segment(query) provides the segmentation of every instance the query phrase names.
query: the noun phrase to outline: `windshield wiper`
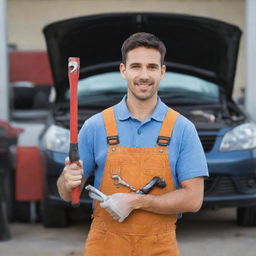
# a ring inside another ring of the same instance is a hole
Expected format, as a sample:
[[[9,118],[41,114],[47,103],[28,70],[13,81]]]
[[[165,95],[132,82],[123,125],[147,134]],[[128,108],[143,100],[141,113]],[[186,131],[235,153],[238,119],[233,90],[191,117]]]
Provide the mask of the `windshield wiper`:
[[[159,94],[160,98],[164,101],[170,101],[173,103],[181,103],[190,104],[194,103],[199,104],[210,104],[214,103],[215,104],[219,102],[217,100],[205,95],[194,94],[192,93],[188,95],[188,93],[184,94],[185,93],[176,93],[168,92],[162,93],[160,92]]]

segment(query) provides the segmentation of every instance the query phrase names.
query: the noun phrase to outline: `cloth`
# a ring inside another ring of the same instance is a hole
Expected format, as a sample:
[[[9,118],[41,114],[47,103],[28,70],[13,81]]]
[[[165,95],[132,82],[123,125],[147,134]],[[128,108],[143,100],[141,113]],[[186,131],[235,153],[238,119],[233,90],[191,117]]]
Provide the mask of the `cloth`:
[[[176,227],[175,223],[177,218],[176,214],[164,215],[141,210],[133,210],[126,219],[121,223],[113,219],[111,215],[100,206],[97,200],[95,206],[94,217],[86,243],[84,256],[99,256],[103,255],[124,256],[130,255],[135,256],[156,256],[160,255],[167,256],[179,256],[179,250],[177,244],[175,231]],[[111,175],[118,175],[128,183],[137,189],[143,187],[152,177],[156,176],[163,177],[167,183],[165,188],[155,187],[150,193],[156,195],[167,193],[175,190],[175,187],[169,163],[167,147],[159,145],[149,148],[123,147],[119,145],[109,145],[108,155],[100,188],[101,192],[107,195],[116,195],[116,193],[132,193],[129,188],[122,186],[116,186]],[[170,110],[160,132],[161,137],[167,134],[172,134],[172,129],[176,120],[177,112]],[[107,136],[117,135],[117,133],[114,121],[106,122]],[[108,109],[104,114],[104,120],[114,120],[112,109]]]
[[[208,176],[208,169],[203,149],[195,128],[192,122],[180,115],[175,124],[172,137],[168,149],[169,164],[172,166],[172,174],[176,188],[179,188],[180,182],[192,178],[202,176]],[[117,126],[120,142],[120,146],[131,147],[155,147],[157,138],[168,107],[158,98],[157,106],[151,116],[143,122],[136,119],[130,114],[126,104],[126,95],[119,104],[114,106],[114,110],[116,118]],[[106,140],[106,132],[101,112],[87,120],[84,124],[79,133],[79,149],[80,157],[84,164],[84,177],[88,177],[95,174],[95,180],[94,187],[99,188],[103,174],[108,148]]]

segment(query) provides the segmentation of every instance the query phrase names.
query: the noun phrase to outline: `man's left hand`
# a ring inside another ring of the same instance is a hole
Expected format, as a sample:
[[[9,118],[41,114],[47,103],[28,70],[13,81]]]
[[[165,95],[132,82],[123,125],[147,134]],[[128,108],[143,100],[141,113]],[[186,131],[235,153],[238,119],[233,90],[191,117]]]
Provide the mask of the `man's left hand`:
[[[109,196],[108,195],[108,199],[101,203],[100,202],[100,206],[106,210],[114,219],[120,222],[123,222],[129,215],[135,208],[135,200],[137,195],[136,194],[128,193],[116,193]]]

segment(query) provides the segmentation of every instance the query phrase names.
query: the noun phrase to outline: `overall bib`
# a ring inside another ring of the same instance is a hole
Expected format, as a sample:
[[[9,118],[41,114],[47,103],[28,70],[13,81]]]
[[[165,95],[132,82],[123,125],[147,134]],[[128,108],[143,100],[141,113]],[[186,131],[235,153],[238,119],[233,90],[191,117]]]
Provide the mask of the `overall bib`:
[[[84,255],[89,256],[101,256],[105,255],[110,256],[179,256],[179,251],[176,239],[176,225],[177,215],[166,215],[153,213],[142,210],[135,210],[121,223],[117,222],[105,210],[100,207],[99,202],[94,201],[95,205],[93,222],[86,242]],[[105,124],[107,135],[107,139],[109,146],[105,167],[100,189],[104,193],[108,195],[115,193],[135,193],[128,188],[121,185],[117,188],[111,175],[116,174],[129,184],[138,190],[145,186],[154,176],[164,177],[166,184],[165,188],[154,187],[150,194],[159,195],[175,190],[175,187],[170,167],[168,156],[168,146],[170,138],[178,113],[173,110],[169,109],[162,125],[160,133],[157,139],[157,146],[150,148],[139,148],[123,147],[118,145],[119,142],[113,108],[109,108],[103,111],[103,117]]]

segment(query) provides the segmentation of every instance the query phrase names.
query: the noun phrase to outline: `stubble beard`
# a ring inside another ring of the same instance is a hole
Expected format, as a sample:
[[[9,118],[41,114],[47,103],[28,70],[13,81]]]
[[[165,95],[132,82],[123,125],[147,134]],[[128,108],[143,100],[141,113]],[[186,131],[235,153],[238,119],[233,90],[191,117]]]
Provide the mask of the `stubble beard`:
[[[135,79],[133,87],[134,86],[138,86],[138,84],[144,84],[142,83],[149,84],[150,88],[151,89],[143,94],[143,92],[136,92],[136,90],[129,90],[131,93],[137,100],[142,101],[146,101],[153,98],[157,93],[157,91],[158,85],[154,85],[154,81],[152,80],[144,81],[140,80],[136,81]]]

